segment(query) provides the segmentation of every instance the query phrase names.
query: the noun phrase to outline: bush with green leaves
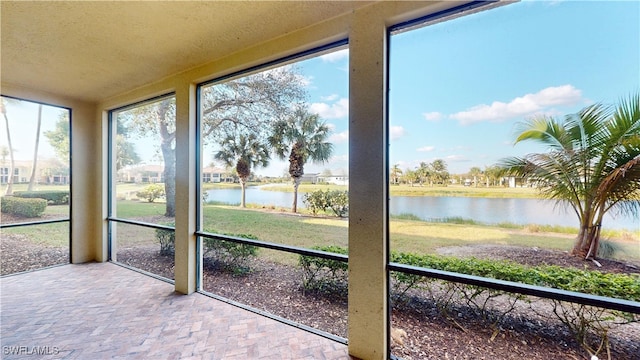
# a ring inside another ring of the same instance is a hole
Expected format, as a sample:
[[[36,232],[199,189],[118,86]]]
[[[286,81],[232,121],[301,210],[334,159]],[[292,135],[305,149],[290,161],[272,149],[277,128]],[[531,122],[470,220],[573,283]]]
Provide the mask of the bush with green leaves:
[[[325,212],[332,211],[337,217],[344,217],[348,212],[349,205],[348,196],[348,191],[334,190],[318,190],[304,194],[303,201],[308,209],[315,215],[319,212]]]
[[[40,217],[44,212],[47,205],[47,200],[39,198],[23,198],[11,196],[3,196],[0,201],[0,212],[29,218]]]
[[[432,269],[490,278],[507,281],[640,302],[640,274],[607,273],[596,271],[548,265],[528,266],[509,261],[466,258],[446,257],[428,254],[417,254],[394,252],[390,254],[391,262]],[[403,301],[411,289],[422,290],[421,294],[428,294],[435,305],[445,317],[459,326],[455,316],[451,316],[452,310],[467,309],[497,329],[496,325],[522,301],[530,302],[530,297],[523,295],[399,272],[392,272],[391,277],[394,282],[394,300]],[[612,328],[626,324],[640,321],[640,314],[632,314],[596,307],[555,300],[545,299],[543,302],[551,305],[551,311],[541,314],[534,309],[538,314],[559,321],[564,324],[580,345],[591,355],[597,355],[602,352],[609,351],[608,334]],[[345,263],[302,255],[299,262],[303,269],[303,288],[308,288],[337,283],[340,272],[346,273],[347,267]],[[323,246],[314,249],[346,255],[347,248],[331,246]]]
[[[24,198],[38,198],[47,200],[49,205],[64,205],[69,204],[69,198],[70,192],[68,191],[58,190],[54,191],[50,190],[48,191],[15,191],[13,194],[14,196]]]
[[[155,236],[160,245],[160,255],[165,256],[170,256],[174,255],[175,251],[175,230],[155,229]],[[168,226],[174,226],[173,222],[172,224],[165,224]]]
[[[303,201],[306,207],[315,215],[319,212],[325,211],[328,207],[328,200],[325,191],[321,190],[305,193],[303,196]]]
[[[211,262],[214,266],[238,275],[243,275],[248,273],[252,270],[249,265],[249,260],[253,257],[257,256],[258,250],[257,246],[225,240],[208,238],[203,238],[203,258]],[[257,236],[250,234],[232,234],[226,233],[225,235],[239,238],[257,240]],[[215,231],[206,230],[210,233],[219,233]]]
[[[139,191],[135,193],[138,198],[147,200],[147,202],[151,203],[160,198],[165,196],[165,192],[164,185],[160,184],[151,184]]]
[[[313,256],[301,255],[299,258],[299,264],[302,268],[303,272],[302,287],[306,290],[316,289],[317,290],[326,290],[343,289],[347,287],[348,269],[348,263],[336,260],[322,258]],[[337,246],[315,246],[311,249],[332,253],[347,255],[348,253],[347,249]]]

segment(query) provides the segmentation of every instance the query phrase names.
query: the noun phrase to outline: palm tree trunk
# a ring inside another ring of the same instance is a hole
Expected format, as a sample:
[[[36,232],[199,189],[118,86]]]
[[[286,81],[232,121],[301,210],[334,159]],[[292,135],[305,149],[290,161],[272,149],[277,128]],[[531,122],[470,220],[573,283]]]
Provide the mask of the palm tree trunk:
[[[38,116],[36,134],[35,147],[34,152],[34,156],[29,184],[28,187],[28,191],[32,191],[36,176],[37,166],[37,161],[39,144],[41,124],[42,110],[42,104],[39,104],[38,111]]]
[[[6,109],[4,108],[4,104],[2,104],[2,111],[4,116],[6,127],[7,136],[10,158],[10,166],[7,183],[7,187],[4,195],[12,195],[13,191],[13,184],[15,164],[13,149],[10,134],[9,120],[6,114]]]
[[[301,177],[294,177],[294,193],[292,207],[292,211],[293,213],[297,213],[297,207],[298,189],[301,181]]]
[[[241,207],[244,208],[246,207],[245,196],[246,182],[246,178],[240,178],[241,190]]]

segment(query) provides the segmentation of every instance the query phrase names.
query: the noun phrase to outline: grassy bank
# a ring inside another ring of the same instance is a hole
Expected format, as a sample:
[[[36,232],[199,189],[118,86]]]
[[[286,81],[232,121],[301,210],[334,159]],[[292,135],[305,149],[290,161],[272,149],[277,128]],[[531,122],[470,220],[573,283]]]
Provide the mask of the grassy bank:
[[[410,216],[400,216],[390,219],[390,246],[393,251],[424,253],[434,253],[439,247],[477,245],[517,245],[562,250],[570,250],[576,230],[569,228],[557,228],[534,225],[520,226],[511,224],[487,225],[464,219],[450,219],[439,222],[426,222]],[[238,234],[252,234],[265,241],[308,248],[317,245],[348,246],[348,220],[331,217],[314,217],[288,213],[282,210],[242,209],[234,206],[206,205],[203,209],[203,220],[207,231]],[[4,234],[20,234],[34,242],[51,246],[68,246],[68,223],[2,229]],[[171,219],[163,218],[164,204],[133,201],[118,201],[118,217],[163,223],[168,223]],[[604,232],[604,238],[613,239],[619,249],[618,258],[640,260],[640,231],[632,233],[624,232]],[[118,242],[122,245],[155,244],[154,230],[121,224],[117,228]],[[260,253],[274,260],[290,263],[298,261],[296,256],[262,249]],[[45,213],[58,214],[68,211],[68,206],[49,206]]]
[[[391,196],[441,196],[464,197],[512,198],[540,198],[536,189],[530,188],[479,187],[468,187],[460,185],[440,186],[435,186],[431,187],[427,185],[423,186],[418,185],[412,186],[403,184],[401,185],[390,185],[390,192]],[[299,193],[312,192],[318,190],[348,190],[348,186],[328,184],[301,184],[299,188]],[[285,184],[275,184],[273,185],[266,185],[261,188],[264,190],[293,192],[293,186]]]

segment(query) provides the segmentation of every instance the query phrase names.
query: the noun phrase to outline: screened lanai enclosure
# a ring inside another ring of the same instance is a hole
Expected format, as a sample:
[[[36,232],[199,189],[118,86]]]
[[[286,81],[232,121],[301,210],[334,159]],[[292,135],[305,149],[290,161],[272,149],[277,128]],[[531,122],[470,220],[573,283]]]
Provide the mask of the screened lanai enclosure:
[[[637,359],[640,352],[640,207],[640,4],[633,2],[374,1],[39,2],[2,1],[1,5],[2,88],[0,140],[1,233],[1,335],[4,359],[24,356],[153,358],[473,359],[487,357],[502,359]]]

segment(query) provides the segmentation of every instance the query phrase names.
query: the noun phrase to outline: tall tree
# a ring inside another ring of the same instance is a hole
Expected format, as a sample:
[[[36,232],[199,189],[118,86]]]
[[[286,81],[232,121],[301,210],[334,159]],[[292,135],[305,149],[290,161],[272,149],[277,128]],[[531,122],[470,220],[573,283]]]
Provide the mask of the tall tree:
[[[534,153],[519,157],[512,157],[501,160],[500,165],[506,174],[529,177],[536,182],[542,194],[549,199],[553,199],[573,209],[579,220],[579,230],[571,254],[589,259],[597,257],[603,216],[613,208],[621,212],[637,215],[640,209],[640,93],[623,100],[614,108],[596,104],[584,108],[576,114],[566,115],[564,121],[544,116],[534,118],[521,124],[520,133],[515,142],[532,141],[545,145],[549,150],[544,153]]]
[[[304,166],[307,161],[318,162],[323,163],[331,157],[333,150],[333,145],[327,141],[330,133],[330,128],[320,119],[319,115],[310,113],[307,109],[302,106],[298,106],[290,117],[274,122],[272,134],[269,138],[269,142],[279,158],[284,159],[288,156],[289,164],[289,173],[293,181],[294,187],[294,194],[292,206],[292,212],[297,213],[297,198],[298,188],[304,173]]]
[[[404,172],[404,179],[412,188],[415,183],[419,181],[419,175],[417,171],[415,170],[410,169],[406,169]]]
[[[130,131],[124,121],[117,121],[116,128],[117,126],[116,143],[116,151],[115,158],[116,172],[126,166],[134,165],[140,163],[141,159],[136,151],[135,145],[129,140],[131,135]]]
[[[0,97],[0,111],[4,117],[6,129],[8,145],[8,149],[10,158],[10,166],[9,170],[7,183],[7,187],[5,191],[5,195],[13,195],[14,172],[15,166],[15,162],[13,148],[10,133],[9,119],[8,119],[4,97]]]
[[[425,162],[421,162],[416,170],[416,175],[418,176],[420,184],[422,186],[424,182],[430,182],[430,185],[432,185],[432,175],[431,166]]]
[[[469,172],[469,176],[473,178],[474,186],[477,187],[478,185],[479,179],[482,175],[483,174],[482,170],[478,167],[472,167]]]
[[[204,87],[201,92],[201,136],[204,143],[218,143],[229,134],[240,130],[243,134],[253,133],[259,138],[266,138],[270,122],[289,113],[291,108],[290,104],[302,101],[306,96],[303,85],[303,78],[297,74],[294,66],[285,66],[278,68]],[[141,109],[137,114],[135,125],[131,129],[141,134],[150,133],[159,134],[164,165],[164,176],[167,201],[165,215],[170,217],[175,215],[175,98],[165,102],[156,103],[153,109]]]
[[[394,164],[391,169],[391,174],[390,172],[391,179],[391,183],[394,184],[399,184],[401,178],[403,174],[402,170],[400,168],[399,164]]]
[[[231,132],[240,131],[246,134],[253,133],[260,137],[266,137],[272,121],[285,118],[291,114],[291,105],[305,100],[307,95],[304,89],[304,80],[297,72],[297,68],[293,66],[284,66],[279,68],[269,70],[232,80],[204,87],[201,92],[201,117],[202,123],[201,130],[203,142],[217,143]]]
[[[269,149],[267,145],[259,140],[255,133],[243,134],[237,132],[233,132],[225,137],[220,144],[220,148],[214,155],[215,158],[222,161],[228,166],[234,166],[240,180],[241,188],[241,207],[246,207],[246,184],[251,174],[251,168],[259,166],[264,167],[268,165],[270,158]]]
[[[443,186],[447,186],[447,182],[450,177],[450,175],[447,169],[447,165],[445,161],[441,159],[436,159],[430,164],[430,168],[437,183],[441,183]]]
[[[126,128],[147,136],[150,134],[159,137],[160,141],[159,145],[163,160],[163,172],[166,202],[164,216],[169,217],[175,217],[175,128],[176,124],[175,109],[175,97],[167,97],[158,101],[145,104],[135,108],[131,111],[121,112],[122,118],[116,119],[127,123]]]
[[[35,181],[37,169],[38,151],[40,139],[40,133],[42,117],[42,109],[43,105],[39,103],[38,107],[37,126],[36,131],[36,135],[34,153],[32,168],[30,179],[28,187],[28,191],[32,191]]]
[[[67,162],[70,157],[70,130],[69,115],[67,111],[61,114],[56,122],[54,130],[45,131],[44,134],[60,160]]]

